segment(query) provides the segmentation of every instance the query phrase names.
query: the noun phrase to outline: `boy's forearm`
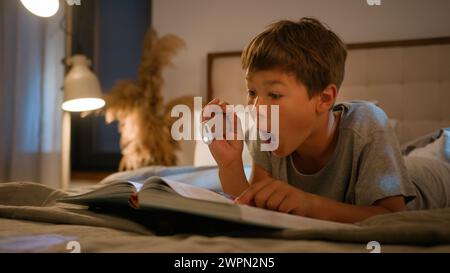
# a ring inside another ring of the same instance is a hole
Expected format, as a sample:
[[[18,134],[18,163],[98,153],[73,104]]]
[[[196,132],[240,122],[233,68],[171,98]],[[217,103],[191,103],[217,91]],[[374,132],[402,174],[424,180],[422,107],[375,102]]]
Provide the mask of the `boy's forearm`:
[[[335,201],[327,198],[316,195],[310,194],[311,201],[311,205],[306,216],[319,219],[335,221],[339,222],[354,223],[359,222],[372,216],[383,214],[391,212],[391,211],[387,209],[380,206],[361,206],[353,205]]]
[[[240,195],[244,190],[248,188],[248,182],[244,170],[242,161],[236,161],[229,165],[223,167],[219,167],[219,175],[223,191],[228,194],[236,197]]]

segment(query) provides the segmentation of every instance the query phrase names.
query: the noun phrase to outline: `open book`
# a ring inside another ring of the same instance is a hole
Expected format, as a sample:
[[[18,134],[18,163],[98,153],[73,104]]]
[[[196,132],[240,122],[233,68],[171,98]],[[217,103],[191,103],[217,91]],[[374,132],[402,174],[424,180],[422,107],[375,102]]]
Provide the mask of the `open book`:
[[[172,211],[189,215],[193,215],[232,222],[236,223],[276,229],[293,229],[297,230],[312,229],[325,229],[330,228],[334,229],[351,228],[356,228],[356,225],[339,223],[298,216],[257,208],[245,205],[237,205],[230,198],[225,195],[202,188],[160,177],[151,177],[143,182],[121,181],[116,181],[92,191],[79,195],[65,197],[58,201],[62,202],[82,205],[86,205],[90,207],[113,207],[130,206],[138,210],[155,210]]]

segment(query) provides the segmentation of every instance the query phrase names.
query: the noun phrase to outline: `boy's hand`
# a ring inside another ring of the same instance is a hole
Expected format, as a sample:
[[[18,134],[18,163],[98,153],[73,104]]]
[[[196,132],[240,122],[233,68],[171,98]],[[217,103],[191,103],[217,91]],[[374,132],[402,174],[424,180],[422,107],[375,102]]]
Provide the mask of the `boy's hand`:
[[[304,216],[307,215],[310,201],[306,193],[286,183],[269,177],[268,179],[257,182],[252,185],[239,196],[235,201],[238,204],[245,204],[267,209]]]
[[[243,140],[238,140],[238,135],[242,130],[240,122],[236,114],[233,114],[235,123],[234,126],[235,130],[234,132],[230,132],[228,136],[226,135],[227,129],[223,128],[224,135],[223,136],[223,140],[216,139],[212,143],[208,145],[212,155],[220,168],[225,168],[230,166],[233,164],[240,164],[242,168],[242,162]],[[219,106],[223,112],[223,122],[224,126],[227,124],[226,119],[226,106],[229,103],[221,102],[217,99],[214,99],[206,105],[202,111],[201,121],[203,122],[209,120],[210,113],[214,111],[212,109],[212,105]]]

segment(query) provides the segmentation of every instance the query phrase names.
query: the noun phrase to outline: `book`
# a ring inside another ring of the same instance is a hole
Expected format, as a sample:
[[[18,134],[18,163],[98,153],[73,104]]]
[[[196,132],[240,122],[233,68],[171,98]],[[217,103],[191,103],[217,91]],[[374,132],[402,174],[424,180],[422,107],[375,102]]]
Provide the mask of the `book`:
[[[58,201],[61,202],[87,206],[91,208],[108,208],[127,207],[139,211],[158,211],[174,212],[179,214],[197,216],[229,222],[278,230],[283,229],[303,230],[312,229],[341,229],[356,228],[358,225],[340,223],[293,215],[245,205],[235,204],[232,198],[223,193],[214,191],[184,183],[171,180],[166,177],[159,177],[153,176],[142,182],[126,181],[113,181],[92,191],[78,195],[66,196]]]

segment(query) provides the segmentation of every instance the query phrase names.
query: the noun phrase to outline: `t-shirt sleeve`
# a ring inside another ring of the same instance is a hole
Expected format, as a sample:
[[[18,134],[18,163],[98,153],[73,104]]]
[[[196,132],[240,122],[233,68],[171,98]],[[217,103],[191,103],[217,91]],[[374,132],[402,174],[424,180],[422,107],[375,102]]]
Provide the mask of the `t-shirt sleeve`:
[[[253,161],[253,164],[255,164],[261,167],[265,170],[270,173],[272,173],[272,169],[271,158],[269,152],[265,151],[261,151],[260,146],[260,141],[258,140],[248,140],[248,135],[246,138],[246,144]]]
[[[369,206],[378,200],[389,197],[398,196],[400,195],[405,197],[405,202],[407,203],[415,198],[415,190],[413,185],[409,179],[405,163],[403,158],[395,136],[391,129],[385,129],[387,130],[377,131],[372,134],[371,140],[364,145],[359,160],[360,161],[357,181],[355,187],[355,201],[356,205],[362,205]]]

